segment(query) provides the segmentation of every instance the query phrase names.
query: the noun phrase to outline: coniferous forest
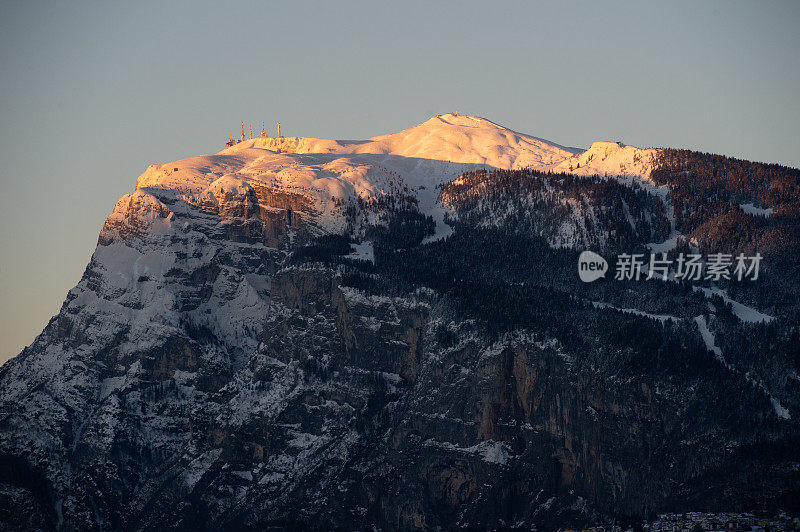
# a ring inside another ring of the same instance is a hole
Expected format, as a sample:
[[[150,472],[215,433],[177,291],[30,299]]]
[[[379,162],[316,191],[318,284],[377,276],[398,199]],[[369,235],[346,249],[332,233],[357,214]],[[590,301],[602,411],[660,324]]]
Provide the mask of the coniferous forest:
[[[687,235],[669,255],[700,245],[700,251],[759,251],[767,256],[759,282],[722,284],[739,299],[776,316],[766,323],[744,323],[734,314],[730,303],[717,296],[708,297],[687,282],[654,280],[618,281],[612,275],[591,284],[580,282],[575,269],[582,243],[612,258],[623,252],[647,252],[646,243],[663,240],[671,229],[660,196],[604,178],[542,173],[529,170],[471,172],[442,187],[440,200],[451,209],[451,236],[422,245],[427,232],[424,218],[405,210],[389,211],[387,224],[371,231],[375,252],[375,264],[344,258],[343,247],[329,247],[322,262],[340,270],[344,284],[375,295],[405,295],[423,287],[433,290],[461,320],[476,320],[489,341],[521,329],[541,338],[556,338],[579,365],[613,379],[646,379],[667,394],[693,393],[704,404],[685,421],[703,428],[711,418],[723,431],[744,434],[757,425],[770,434],[779,456],[799,438],[793,424],[779,423],[748,406],[755,402],[767,410],[771,408],[759,386],[781,391],[778,399],[785,405],[800,406],[796,374],[800,374],[800,347],[797,324],[798,277],[793,245],[797,220],[791,199],[797,187],[797,170],[669,149],[652,178],[657,182],[675,184],[670,197],[677,209],[676,226]],[[702,341],[694,317],[707,315],[723,355],[724,363]],[[553,246],[553,226],[571,219],[573,223],[570,245]],[[774,206],[774,218],[762,218],[742,212],[739,202]],[[723,229],[731,217],[746,220],[737,231]],[[454,340],[443,326],[436,336],[444,347]],[[703,238],[718,224],[720,239]],[[687,172],[670,169],[680,160],[691,169]],[[723,179],[727,171],[733,172],[732,184]],[[779,236],[761,248],[771,233]],[[304,263],[302,250],[294,259]]]

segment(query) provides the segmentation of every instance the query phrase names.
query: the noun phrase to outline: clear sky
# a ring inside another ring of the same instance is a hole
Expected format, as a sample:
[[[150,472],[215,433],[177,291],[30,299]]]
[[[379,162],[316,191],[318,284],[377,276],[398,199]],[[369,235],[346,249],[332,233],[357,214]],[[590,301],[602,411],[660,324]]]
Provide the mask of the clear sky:
[[[20,352],[58,310],[68,289],[77,283],[94,248],[100,228],[119,197],[133,189],[137,177],[149,164],[218,151],[230,132],[236,133],[242,120],[255,126],[282,121],[283,134],[354,139],[405,129],[439,113],[454,111],[486,117],[505,126],[570,146],[588,146],[593,140],[620,139],[633,145],[684,147],[800,167],[800,2],[550,2],[346,2],[78,2],[4,1],[0,3],[0,337],[0,362]]]

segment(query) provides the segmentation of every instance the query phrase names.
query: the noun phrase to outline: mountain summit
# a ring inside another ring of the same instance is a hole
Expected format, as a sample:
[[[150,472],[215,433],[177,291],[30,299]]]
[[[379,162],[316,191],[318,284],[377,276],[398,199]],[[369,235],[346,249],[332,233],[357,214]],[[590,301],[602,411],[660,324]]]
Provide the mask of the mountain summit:
[[[608,173],[640,177],[647,174],[655,150],[641,150],[606,142],[597,158],[597,143],[586,153],[538,138],[516,132],[483,118],[443,113],[407,130],[360,141],[348,141],[302,137],[262,138],[246,139],[214,155],[194,157],[166,164],[151,165],[137,181],[137,189],[168,189],[195,196],[214,196],[224,190],[243,190],[253,186],[262,186],[304,196],[317,210],[316,221],[324,231],[337,232],[344,228],[341,205],[358,199],[375,201],[392,191],[402,191],[418,199],[422,212],[434,217],[441,235],[449,233],[443,222],[443,211],[436,201],[438,187],[466,172],[481,169],[515,169],[528,168],[541,171],[573,171],[584,175]]]
[[[545,140],[516,132],[483,118],[451,114],[436,115],[423,123],[400,132],[374,137],[364,141],[338,141],[297,137],[297,153],[321,153],[393,155],[412,158],[484,165],[506,169],[530,166],[544,167],[572,155],[576,150],[566,148]],[[261,138],[236,146],[251,147],[279,148],[282,144],[279,139],[269,139],[266,143]]]

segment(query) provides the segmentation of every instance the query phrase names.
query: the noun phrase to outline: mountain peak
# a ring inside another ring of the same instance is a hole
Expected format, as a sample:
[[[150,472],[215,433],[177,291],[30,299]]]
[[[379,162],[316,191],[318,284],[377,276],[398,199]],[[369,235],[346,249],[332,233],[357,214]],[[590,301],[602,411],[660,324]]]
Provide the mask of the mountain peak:
[[[503,169],[529,167],[544,168],[573,155],[577,151],[547,140],[518,132],[481,117],[449,113],[435,116],[417,126],[395,133],[373,137],[368,142],[355,146],[354,153],[376,153],[468,164],[478,164]]]
[[[424,123],[422,124],[435,123],[444,123],[450,125],[466,127],[485,127],[501,129],[508,129],[487,119],[480,117],[455,113],[446,113],[436,115]]]

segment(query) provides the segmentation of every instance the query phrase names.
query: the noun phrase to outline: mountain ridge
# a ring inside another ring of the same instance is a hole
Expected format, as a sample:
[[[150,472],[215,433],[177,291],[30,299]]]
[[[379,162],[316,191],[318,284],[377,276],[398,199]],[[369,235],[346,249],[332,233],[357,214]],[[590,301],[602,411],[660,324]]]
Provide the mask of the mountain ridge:
[[[438,236],[449,234],[436,191],[438,187],[466,172],[482,168],[511,170],[524,168],[591,175],[613,174],[646,179],[655,151],[614,145],[603,146],[604,154],[593,161],[597,145],[582,153],[545,140],[516,132],[483,118],[460,115],[447,114],[435,116],[423,123],[396,133],[381,135],[362,141],[344,141],[299,137],[245,139],[213,155],[193,157],[169,163],[151,165],[137,180],[136,188],[172,189],[194,194],[203,193],[216,181],[224,177],[230,184],[251,182],[306,195],[317,205],[321,227],[328,232],[340,232],[345,227],[341,215],[328,199],[333,198],[343,201],[380,197],[392,190],[410,194],[419,200],[421,211],[435,218]]]

